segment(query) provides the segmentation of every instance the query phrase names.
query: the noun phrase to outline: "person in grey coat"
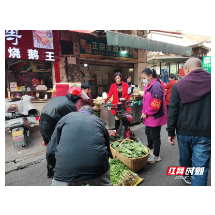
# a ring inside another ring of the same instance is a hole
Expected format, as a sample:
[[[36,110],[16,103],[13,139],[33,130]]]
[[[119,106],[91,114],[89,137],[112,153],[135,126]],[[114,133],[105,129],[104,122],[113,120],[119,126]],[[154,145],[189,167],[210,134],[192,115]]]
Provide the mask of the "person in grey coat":
[[[88,183],[91,186],[113,186],[110,180],[109,163],[109,157],[112,157],[110,147],[109,134],[105,126],[105,124],[101,119],[94,115],[94,111],[92,107],[86,105],[81,107],[79,111],[70,113],[63,117],[57,124],[51,139],[47,147],[47,153],[50,163],[55,169],[52,181],[52,186],[81,186]]]

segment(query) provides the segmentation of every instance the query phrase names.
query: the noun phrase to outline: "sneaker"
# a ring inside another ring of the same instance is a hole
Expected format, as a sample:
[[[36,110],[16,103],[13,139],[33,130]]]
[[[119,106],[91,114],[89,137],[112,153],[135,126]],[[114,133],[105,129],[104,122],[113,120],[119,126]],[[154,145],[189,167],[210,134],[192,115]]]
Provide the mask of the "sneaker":
[[[152,155],[150,155],[148,159],[148,163],[154,163],[160,161],[161,161],[161,160],[160,156],[156,157],[153,153]]]
[[[180,178],[184,180],[185,183],[190,184],[191,184],[191,179],[189,177],[183,176],[181,174]]]
[[[154,154],[153,153],[153,149],[150,149],[150,155]]]
[[[150,149],[150,153],[148,159],[153,155],[153,149]]]

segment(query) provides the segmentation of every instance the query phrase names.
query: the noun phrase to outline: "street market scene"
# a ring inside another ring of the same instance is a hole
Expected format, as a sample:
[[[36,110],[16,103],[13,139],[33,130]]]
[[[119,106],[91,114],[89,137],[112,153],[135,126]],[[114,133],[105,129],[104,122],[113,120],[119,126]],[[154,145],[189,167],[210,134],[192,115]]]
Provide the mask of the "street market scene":
[[[191,31],[177,30],[5,30],[5,186],[211,186],[211,36],[206,34],[197,34]]]

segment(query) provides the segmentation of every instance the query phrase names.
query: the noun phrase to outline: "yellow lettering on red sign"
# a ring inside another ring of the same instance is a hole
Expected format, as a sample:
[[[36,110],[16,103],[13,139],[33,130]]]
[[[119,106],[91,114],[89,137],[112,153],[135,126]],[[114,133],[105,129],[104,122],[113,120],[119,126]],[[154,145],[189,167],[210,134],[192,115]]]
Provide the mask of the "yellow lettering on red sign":
[[[161,105],[162,100],[160,100],[153,98],[151,102],[150,106],[152,109],[159,110]]]

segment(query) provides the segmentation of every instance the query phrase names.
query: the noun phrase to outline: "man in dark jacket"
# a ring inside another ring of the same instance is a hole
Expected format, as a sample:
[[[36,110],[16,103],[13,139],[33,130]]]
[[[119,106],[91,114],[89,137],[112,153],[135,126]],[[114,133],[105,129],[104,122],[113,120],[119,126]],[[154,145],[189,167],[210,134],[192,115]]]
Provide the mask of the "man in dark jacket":
[[[84,106],[77,112],[73,112],[63,117],[58,123],[47,147],[47,152],[51,165],[56,167],[55,168],[54,176],[52,180],[52,186],[80,186],[86,184],[94,186],[113,186],[110,180],[109,163],[109,156],[111,156],[110,148],[109,135],[104,122],[99,118],[93,114],[94,112],[93,108],[89,106]]]
[[[93,102],[93,98],[91,94],[91,85],[87,82],[83,82],[81,85],[82,92],[83,90],[87,95],[89,98],[90,99],[79,100],[76,105],[77,110],[78,112],[80,108],[85,105],[90,105],[88,106],[94,107],[92,108],[96,111],[101,111],[101,108],[95,106]]]
[[[168,140],[171,145],[175,145],[175,131],[176,129],[180,158],[179,160],[180,166],[187,167],[186,170],[185,175],[181,177],[184,181],[192,186],[206,186],[207,184],[209,164],[211,155],[211,74],[202,69],[202,62],[197,58],[191,58],[184,64],[184,73],[186,77],[173,85],[169,107],[167,128],[168,134]],[[190,177],[186,177],[187,174]]]
[[[53,98],[43,107],[40,118],[39,123],[39,129],[45,144],[48,145],[49,142],[54,131],[55,127],[57,123],[61,118],[69,113],[74,112],[76,112],[76,108],[75,104],[77,103],[79,99],[84,98],[88,98],[86,94],[82,92],[80,88],[72,86],[69,90],[66,96],[62,96]],[[52,177],[52,167],[49,163],[48,158],[47,161],[47,166],[48,170],[47,177],[50,178]]]

